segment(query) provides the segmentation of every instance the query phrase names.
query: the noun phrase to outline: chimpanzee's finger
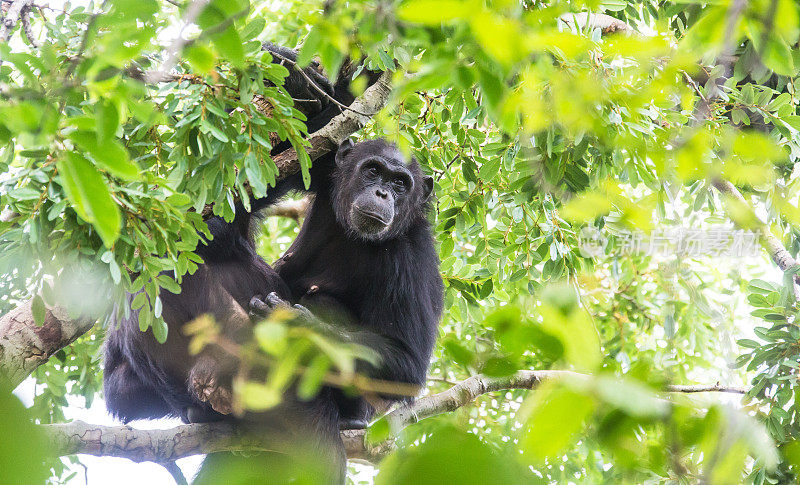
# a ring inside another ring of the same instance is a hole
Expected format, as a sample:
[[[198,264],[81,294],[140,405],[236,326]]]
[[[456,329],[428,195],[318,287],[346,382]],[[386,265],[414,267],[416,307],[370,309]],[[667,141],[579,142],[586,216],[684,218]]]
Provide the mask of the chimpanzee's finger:
[[[269,305],[273,308],[283,307],[287,307],[289,306],[287,302],[279,297],[276,292],[272,292],[267,295],[266,300]]]
[[[309,319],[316,320],[316,318],[312,312],[307,308],[305,306],[298,304],[294,304],[293,307],[300,315]]]
[[[272,307],[263,301],[260,297],[260,295],[255,295],[250,301],[249,305],[251,312],[255,312],[260,313],[262,317],[271,312],[272,311]]]

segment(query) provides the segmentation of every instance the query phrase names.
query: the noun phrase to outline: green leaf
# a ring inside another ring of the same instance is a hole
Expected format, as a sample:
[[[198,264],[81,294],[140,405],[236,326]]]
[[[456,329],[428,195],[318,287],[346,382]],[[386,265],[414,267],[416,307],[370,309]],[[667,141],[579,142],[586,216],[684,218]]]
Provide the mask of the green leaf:
[[[603,10],[615,12],[616,11],[622,11],[628,6],[628,2],[625,0],[602,0],[601,7]]]
[[[651,389],[640,383],[629,379],[625,380],[615,376],[603,376],[596,378],[594,382],[597,395],[606,402],[620,409],[630,416],[639,417],[663,417],[669,412],[669,403],[658,397]]]
[[[253,152],[251,150],[245,157],[245,172],[253,190],[253,195],[256,197],[264,197],[267,192],[267,187],[265,182],[265,178],[262,174],[262,168]]]
[[[30,200],[34,200],[39,199],[42,195],[40,192],[30,187],[20,187],[9,192],[8,197],[14,200],[21,201]]]
[[[311,363],[304,372],[297,389],[297,396],[304,400],[308,400],[314,397],[318,392],[321,387],[324,378],[330,367],[331,362],[328,357],[323,354],[319,354],[313,358]]]
[[[266,26],[266,20],[262,17],[257,17],[248,23],[245,27],[241,29],[240,34],[242,39],[246,41],[252,39],[257,38],[258,35],[261,34]]]
[[[216,138],[224,143],[230,142],[226,134],[219,129],[206,119],[201,121],[200,125],[205,131],[210,133]]]
[[[98,143],[99,131],[97,136],[88,131],[77,131],[70,134],[70,139],[74,141],[78,146],[90,154],[93,159],[98,165],[112,174],[125,180],[135,180],[139,178],[139,169],[129,158],[127,150],[116,139],[107,139],[102,144]]]
[[[46,483],[49,475],[48,469],[42,457],[48,455],[48,443],[41,427],[33,424],[35,416],[34,409],[27,409],[11,391],[4,386],[0,384],[0,414],[3,418],[2,433],[0,433],[0,467],[4,484],[19,484]],[[45,392],[44,397],[50,389],[48,384]]]
[[[37,326],[42,326],[44,322],[46,315],[46,307],[44,302],[40,295],[36,294],[32,299],[31,308],[34,321]]]
[[[147,301],[147,297],[146,293],[142,291],[136,294],[133,299],[131,303],[131,310],[135,310],[139,309],[143,307]]]
[[[535,462],[540,462],[547,458],[553,458],[561,452],[573,441],[574,437],[584,426],[595,407],[594,400],[589,396],[561,386],[557,387],[543,387],[537,390],[532,399],[533,409],[525,424],[520,442],[520,446],[525,456]]]
[[[786,76],[792,76],[795,72],[795,68],[790,46],[783,40],[771,35],[765,44],[762,58],[765,65],[778,74]]]
[[[281,402],[281,395],[280,391],[270,386],[253,382],[246,382],[241,386],[240,397],[245,408],[255,411],[263,411],[272,408]]]
[[[79,154],[74,152],[66,152],[57,163],[60,180],[74,208],[82,218],[93,224],[104,243],[106,247],[112,247],[119,236],[122,224],[122,220],[119,209],[111,196],[109,189],[102,176],[91,163]]]
[[[392,454],[381,464],[380,471],[375,481],[376,485],[414,484],[465,485],[500,485],[533,483],[530,472],[522,469],[510,455],[496,451],[496,447],[483,441],[475,435],[451,425],[435,427],[418,445],[405,447],[400,451]]]
[[[174,193],[167,197],[166,201],[177,207],[182,207],[190,205],[193,201],[189,196],[183,193]]]
[[[167,325],[162,318],[156,317],[151,325],[152,332],[157,341],[162,344],[166,342],[168,334],[168,329]]]
[[[497,175],[499,171],[502,159],[498,155],[497,157],[493,157],[486,162],[481,167],[479,174],[480,177],[483,181],[488,182],[492,181]]]
[[[399,19],[409,22],[418,23],[428,25],[438,25],[442,23],[461,18],[467,18],[476,13],[476,4],[471,2],[452,0],[410,0],[403,3],[397,10],[397,15]]]
[[[208,73],[212,71],[216,63],[216,57],[211,49],[204,45],[200,44],[193,44],[184,51],[184,55],[194,70],[199,73]]]
[[[220,55],[236,67],[240,68],[244,68],[244,51],[242,41],[235,27],[231,26],[222,33],[213,37],[213,41]]]
[[[160,274],[156,278],[160,287],[174,294],[181,294],[181,287],[177,284],[173,278],[165,274]]]
[[[115,137],[119,124],[119,113],[115,104],[107,100],[98,103],[96,109],[97,137],[97,143],[101,146],[109,140]]]
[[[566,314],[556,309],[550,303],[541,307],[542,327],[549,333],[559,338],[564,348],[566,360],[581,370],[590,371],[596,369],[602,359],[599,338],[596,330],[591,320],[584,310],[576,309]]]

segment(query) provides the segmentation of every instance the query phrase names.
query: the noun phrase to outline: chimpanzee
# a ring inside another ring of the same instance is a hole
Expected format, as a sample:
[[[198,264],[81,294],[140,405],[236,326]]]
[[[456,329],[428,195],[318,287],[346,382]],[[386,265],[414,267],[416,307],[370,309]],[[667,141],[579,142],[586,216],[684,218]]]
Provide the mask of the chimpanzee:
[[[426,213],[434,181],[423,174],[415,160],[408,163],[398,149],[382,140],[370,140],[353,145],[348,141],[340,146],[335,157],[335,166],[329,174],[319,173],[315,200],[295,241],[274,267],[290,289],[290,302],[298,302],[307,324],[314,325],[334,338],[363,345],[375,350],[381,359],[376,366],[359,361],[359,372],[377,379],[410,385],[397,387],[397,393],[381,393],[364,397],[351,396],[336,388],[325,387],[311,400],[300,405],[291,395],[285,397],[287,407],[314,423],[318,447],[309,455],[329,461],[325,482],[344,483],[347,457],[337,428],[365,425],[374,410],[372,404],[384,405],[388,402],[410,399],[407,389],[424,385],[442,309],[443,287],[431,230]],[[237,483],[282,482],[269,472],[278,468],[263,455],[243,457],[215,453],[199,475],[198,483],[213,484],[236,475]],[[255,297],[250,302],[251,314],[267,314],[276,307],[289,305],[276,291],[265,298]],[[281,413],[279,420],[292,419]]]
[[[439,271],[439,262],[426,212],[433,185],[432,177],[424,176],[416,161],[408,162],[396,147],[382,140],[369,140],[354,145],[348,140],[340,146],[335,157],[336,166],[328,182],[320,183],[313,204],[295,241],[273,266],[289,287],[292,300],[327,322],[326,328],[343,340],[360,344],[375,350],[380,357],[380,365],[374,366],[360,361],[360,371],[373,378],[419,386],[424,385],[443,304],[443,285]],[[374,409],[361,397],[351,397],[336,389],[330,389],[330,398],[336,402],[340,423],[345,426],[366,423]],[[283,303],[278,292],[263,300],[255,296],[250,305],[253,312],[266,312]],[[379,402],[409,399],[398,395],[378,395]],[[339,463],[344,474],[345,461]]]

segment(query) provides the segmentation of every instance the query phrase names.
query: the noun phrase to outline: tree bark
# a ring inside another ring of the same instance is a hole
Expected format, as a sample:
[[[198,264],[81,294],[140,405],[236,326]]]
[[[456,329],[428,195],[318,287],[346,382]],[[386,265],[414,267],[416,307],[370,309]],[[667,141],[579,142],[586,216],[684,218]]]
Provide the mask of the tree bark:
[[[43,324],[39,326],[34,322],[31,299],[0,318],[0,382],[14,388],[28,376],[32,371],[45,362],[55,353],[72,342],[91,328],[96,320],[85,318],[72,319],[64,308],[56,307],[47,309]]]

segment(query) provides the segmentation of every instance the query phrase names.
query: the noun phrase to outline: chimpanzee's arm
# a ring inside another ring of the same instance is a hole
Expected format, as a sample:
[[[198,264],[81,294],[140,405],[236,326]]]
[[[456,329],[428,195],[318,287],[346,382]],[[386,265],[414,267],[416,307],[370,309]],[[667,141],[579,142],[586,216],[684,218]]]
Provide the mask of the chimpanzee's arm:
[[[396,319],[387,316],[386,322],[393,322],[387,326],[385,333],[379,333],[365,329],[353,329],[357,323],[354,318],[344,325],[338,325],[343,321],[335,319],[333,325],[318,317],[318,310],[323,308],[326,315],[347,315],[346,309],[332,297],[325,295],[319,295],[311,299],[302,300],[312,311],[300,305],[293,306],[304,315],[306,323],[340,341],[355,343],[371,349],[377,353],[381,361],[375,365],[365,361],[358,361],[357,368],[359,372],[373,378],[422,386],[425,384],[430,357],[435,341],[436,322],[415,321],[414,312],[408,312],[404,320]],[[258,298],[251,299],[250,308],[263,312],[267,312],[279,305],[290,306],[275,295],[269,295],[266,302]]]

